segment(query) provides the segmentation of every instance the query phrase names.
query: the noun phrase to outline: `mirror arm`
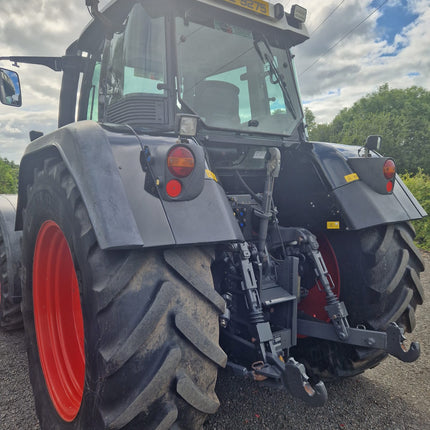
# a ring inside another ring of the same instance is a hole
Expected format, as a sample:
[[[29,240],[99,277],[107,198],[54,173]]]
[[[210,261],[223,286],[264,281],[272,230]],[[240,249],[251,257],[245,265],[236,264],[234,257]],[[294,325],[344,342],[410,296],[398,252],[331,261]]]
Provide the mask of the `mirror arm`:
[[[0,60],[8,60],[12,62],[16,67],[20,63],[32,64],[41,65],[48,67],[55,71],[59,71],[63,70],[62,67],[62,57],[45,57],[23,56],[13,56],[11,57],[0,57]]]
[[[14,66],[18,66],[18,63],[32,64],[45,66],[55,71],[63,71],[67,68],[77,68],[82,72],[86,58],[79,56],[48,57],[24,56],[12,56],[10,57],[0,57],[0,60],[8,60],[12,62]]]

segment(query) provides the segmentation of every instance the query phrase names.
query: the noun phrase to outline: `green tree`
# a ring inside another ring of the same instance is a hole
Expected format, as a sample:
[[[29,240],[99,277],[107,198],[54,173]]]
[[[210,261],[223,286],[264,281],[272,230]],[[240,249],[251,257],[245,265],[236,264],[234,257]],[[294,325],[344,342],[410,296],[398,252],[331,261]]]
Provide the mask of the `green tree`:
[[[304,111],[306,126],[307,124],[308,133],[310,134],[317,125],[315,116],[311,110],[307,107],[305,107]]]
[[[394,157],[399,171],[416,173],[420,167],[426,173],[430,173],[430,92],[422,88],[416,86],[405,89],[390,89],[388,84],[384,84],[375,92],[364,97],[358,101],[350,108],[346,108],[340,111],[330,124],[318,124],[311,131],[310,136],[311,140],[320,141],[327,141],[353,145],[363,145],[368,135],[377,134],[383,136],[381,154]]]
[[[17,193],[17,189],[18,177],[19,166],[14,163],[13,161],[9,161],[5,158],[1,159],[0,157],[0,194],[13,194]]]

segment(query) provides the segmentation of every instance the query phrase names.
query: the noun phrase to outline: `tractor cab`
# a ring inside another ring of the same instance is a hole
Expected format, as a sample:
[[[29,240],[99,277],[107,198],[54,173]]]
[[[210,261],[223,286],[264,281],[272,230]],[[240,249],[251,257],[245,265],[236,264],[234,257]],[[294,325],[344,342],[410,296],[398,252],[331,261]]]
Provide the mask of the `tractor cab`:
[[[75,46],[76,52],[88,52],[79,106],[78,119],[87,119],[113,124],[127,124],[138,128],[168,131],[175,131],[177,114],[194,115],[199,119],[199,131],[203,133],[232,130],[235,134],[270,135],[280,138],[291,136],[302,122],[303,114],[295,80],[294,69],[289,48],[308,39],[304,25],[304,10],[295,6],[290,14],[285,14],[282,4],[273,5],[263,1],[240,2],[236,1],[191,1],[183,0],[174,2],[149,0],[144,2],[118,2],[104,12],[111,25],[104,27],[105,33],[98,31],[101,22],[95,20],[83,33]],[[124,19],[127,6],[129,11]]]

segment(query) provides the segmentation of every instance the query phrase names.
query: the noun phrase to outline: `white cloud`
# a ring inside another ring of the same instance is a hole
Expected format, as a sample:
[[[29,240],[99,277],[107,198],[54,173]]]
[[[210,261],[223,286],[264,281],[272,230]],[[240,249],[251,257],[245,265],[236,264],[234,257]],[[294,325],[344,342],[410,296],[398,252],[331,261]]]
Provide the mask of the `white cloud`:
[[[374,91],[385,82],[392,88],[404,88],[415,85],[430,89],[430,77],[427,72],[430,68],[430,60],[426,41],[430,41],[430,10],[428,0],[416,0],[408,2],[408,8],[420,16],[397,35],[392,44],[377,37],[377,19],[384,10],[380,9],[325,56],[326,51],[351,29],[372,12],[369,1],[360,1],[346,2],[311,36],[310,40],[295,49],[297,67],[300,83],[303,99],[308,101],[307,105],[314,113],[318,122],[329,122],[343,107],[349,107],[360,98]],[[328,0],[322,5],[310,0],[301,0],[300,4],[308,8],[309,14],[308,25],[310,32],[339,4],[339,0]],[[387,6],[399,6],[400,2],[392,0]],[[307,71],[303,73],[321,55],[325,55]]]

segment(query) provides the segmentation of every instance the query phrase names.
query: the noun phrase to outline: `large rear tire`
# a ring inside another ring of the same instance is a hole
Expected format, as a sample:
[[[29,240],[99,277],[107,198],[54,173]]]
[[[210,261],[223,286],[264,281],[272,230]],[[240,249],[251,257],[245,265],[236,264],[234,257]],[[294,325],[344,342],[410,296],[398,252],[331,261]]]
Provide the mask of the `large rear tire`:
[[[371,228],[356,232],[338,232],[330,234],[328,238],[335,252],[341,276],[341,298],[348,308],[350,325],[354,327],[361,326],[375,330],[385,330],[391,322],[396,322],[410,333],[415,327],[415,307],[423,303],[424,294],[419,275],[425,268],[419,251],[413,243],[415,232],[410,223],[400,223]],[[387,355],[384,351],[357,347],[310,338],[299,339],[299,344],[294,354],[296,358],[305,362],[312,373],[326,379],[356,375],[379,364]]]
[[[201,428],[206,415],[217,410],[219,403],[214,391],[218,365],[226,365],[226,356],[218,345],[218,314],[223,308],[223,300],[213,289],[210,267],[211,255],[207,249],[189,248],[179,250],[119,251],[104,251],[99,248],[84,204],[73,180],[62,162],[52,159],[45,162],[44,168],[35,172],[35,181],[29,189],[24,218],[23,246],[24,270],[23,314],[28,348],[30,373],[37,413],[42,429],[138,429]]]

